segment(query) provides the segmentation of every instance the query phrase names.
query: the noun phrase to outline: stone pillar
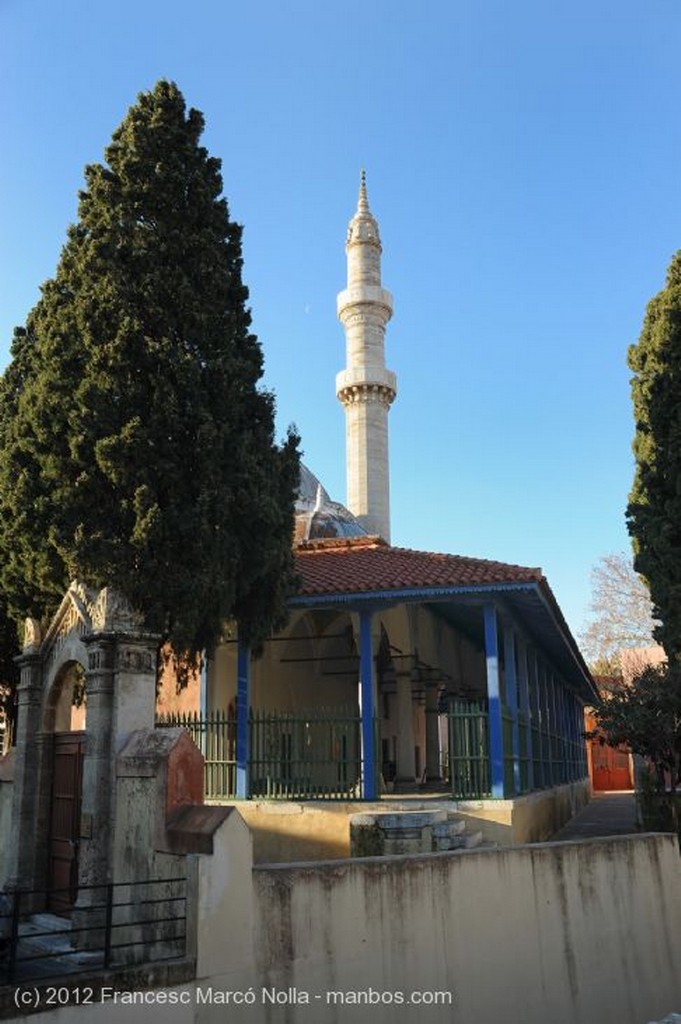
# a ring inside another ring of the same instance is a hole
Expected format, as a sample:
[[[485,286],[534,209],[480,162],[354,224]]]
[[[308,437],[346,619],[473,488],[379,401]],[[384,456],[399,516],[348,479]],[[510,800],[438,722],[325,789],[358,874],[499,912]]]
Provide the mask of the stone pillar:
[[[115,670],[113,716],[112,725],[116,743],[116,753],[121,749],[130,733],[140,729],[153,729],[155,725],[156,691],[156,666],[159,637],[153,634],[138,634],[120,633],[116,638],[114,666]]]
[[[107,633],[92,633],[82,638],[87,650],[86,690],[87,696],[87,717],[86,746],[83,764],[81,830],[79,865],[79,886],[99,885],[110,881],[112,862],[112,847],[115,775],[114,770],[114,678],[116,647],[115,635]],[[96,903],[99,894],[87,890],[79,893],[78,906]]]
[[[438,706],[439,682],[425,682],[425,729],[426,751],[426,781],[437,785],[441,784],[439,738],[439,715]]]
[[[40,887],[42,882],[38,867],[41,850],[44,846],[49,826],[40,813],[40,784],[44,774],[45,742],[41,731],[42,665],[38,647],[29,647],[17,660],[21,674],[17,688],[16,763],[12,802],[12,841],[8,860],[7,887],[34,889]]]
[[[415,744],[413,724],[412,691],[412,681],[411,674],[400,670],[396,677],[397,744],[396,757],[396,770],[395,787],[401,789],[414,789],[416,782],[415,753]]]

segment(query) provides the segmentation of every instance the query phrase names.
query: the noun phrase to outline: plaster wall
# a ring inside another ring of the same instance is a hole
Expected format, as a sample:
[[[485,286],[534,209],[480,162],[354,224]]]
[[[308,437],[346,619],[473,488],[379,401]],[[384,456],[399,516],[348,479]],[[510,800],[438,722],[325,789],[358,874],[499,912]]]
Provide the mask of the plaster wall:
[[[526,1024],[640,1024],[678,1004],[681,969],[681,864],[674,836],[645,836],[408,858],[369,859],[330,864],[259,868],[254,873],[258,983],[324,995],[327,991],[451,992],[451,1005],[420,1007],[377,1004],[365,1011],[376,1024],[418,1018],[444,1024],[493,1024],[500,1020]],[[323,999],[314,1006],[316,1023],[356,1020],[357,1007],[326,1006]],[[303,1007],[291,1020],[306,1020]]]
[[[681,968],[681,861],[674,836],[648,835],[468,852],[252,867],[252,841],[246,824],[233,812],[215,835],[214,855],[199,857],[197,982],[159,991],[148,1005],[95,1005],[34,1016],[36,1024],[171,1022],[175,1024],[284,1024],[412,1023],[416,1018],[424,1024],[547,1024],[639,1024],[663,1016],[679,1004]],[[214,995],[253,992],[253,1004],[224,1006]],[[438,1002],[417,1006],[410,1002],[413,993],[438,994]],[[373,992],[373,1003],[342,1003],[360,993],[368,1000]],[[262,993],[279,993],[278,1005],[268,1002]]]
[[[351,814],[366,810],[368,804],[348,802],[314,804],[307,802],[303,803],[267,801],[246,801],[238,803],[238,811],[250,829],[252,836],[254,863],[278,863],[302,860],[320,860],[349,857],[350,839],[349,819]]]
[[[251,705],[254,710],[286,711],[354,705],[358,695],[357,652],[350,649],[342,632],[351,626],[348,614],[328,615],[322,623],[307,613],[293,614],[285,632],[279,638],[265,642],[262,656],[251,663]],[[237,673],[237,644],[232,642],[217,647],[209,664],[208,704],[210,710],[224,710],[236,701]]]

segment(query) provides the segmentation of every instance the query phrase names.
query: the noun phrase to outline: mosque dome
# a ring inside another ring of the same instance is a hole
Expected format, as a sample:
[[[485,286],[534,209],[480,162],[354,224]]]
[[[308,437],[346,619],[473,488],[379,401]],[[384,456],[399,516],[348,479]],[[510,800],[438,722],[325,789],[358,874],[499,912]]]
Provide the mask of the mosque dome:
[[[339,503],[332,501],[324,487],[315,475],[301,463],[300,468],[300,483],[295,505],[295,543],[328,538],[358,537],[366,536],[367,532],[347,508]]]

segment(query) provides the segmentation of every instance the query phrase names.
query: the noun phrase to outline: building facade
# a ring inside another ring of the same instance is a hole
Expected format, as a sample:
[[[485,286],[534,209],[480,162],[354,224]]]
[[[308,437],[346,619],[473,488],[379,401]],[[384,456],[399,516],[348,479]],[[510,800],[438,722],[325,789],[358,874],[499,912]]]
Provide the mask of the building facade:
[[[475,558],[402,549],[390,545],[388,410],[397,393],[396,377],[385,364],[385,327],[392,313],[392,296],[382,288],[379,226],[369,207],[365,177],[362,173],[357,209],[348,227],[348,282],[338,297],[338,314],[345,329],[347,366],[337,377],[337,393],[346,413],[348,507],[333,502],[314,475],[302,468],[295,543],[300,589],[290,600],[291,619],[286,630],[267,641],[258,659],[238,644],[238,623],[208,658],[200,686],[200,718],[185,717],[207,757],[207,793],[211,798],[376,799],[383,793],[440,789],[462,801],[506,801],[575,784],[586,790],[587,769],[582,708],[595,698],[594,684],[542,570]]]

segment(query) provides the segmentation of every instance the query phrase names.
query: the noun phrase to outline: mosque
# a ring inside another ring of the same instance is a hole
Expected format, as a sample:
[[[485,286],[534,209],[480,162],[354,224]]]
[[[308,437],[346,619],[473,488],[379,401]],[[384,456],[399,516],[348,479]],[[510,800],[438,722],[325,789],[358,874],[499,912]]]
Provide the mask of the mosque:
[[[381,282],[381,243],[378,224],[369,207],[365,176],[362,171],[357,208],[347,233],[347,287],[338,295],[337,312],[346,334],[346,365],[335,382],[346,420],[347,507],[333,501],[312,472],[302,466],[294,542],[300,589],[290,600],[290,624],[268,642],[257,660],[239,642],[236,626],[206,661],[200,684],[200,723],[193,728],[205,754],[207,796],[304,799],[375,799],[387,791],[445,790],[460,801],[508,801],[561,789],[571,812],[586,792],[587,768],[583,730],[583,707],[595,699],[593,681],[542,570],[475,558],[391,547],[387,416],[397,393],[396,374],[385,366],[385,334],[394,301]]]
[[[97,592],[74,580],[47,630],[28,619],[20,665],[16,746],[0,765],[0,885],[57,894],[72,907],[80,885],[95,885],[135,868],[135,877],[147,878],[158,847],[171,849],[175,840],[158,839],[173,808],[239,801],[240,816],[267,843],[279,842],[277,861],[347,855],[347,822],[353,808],[385,799],[410,802],[438,796],[457,817],[474,819],[483,838],[513,844],[548,839],[590,796],[582,709],[597,698],[594,684],[542,570],[469,557],[404,549],[391,546],[387,418],[397,392],[396,376],[385,366],[385,333],[393,303],[381,280],[381,241],[362,175],[358,204],[347,235],[348,286],[338,295],[338,314],[347,335],[347,365],[337,377],[337,394],[346,414],[348,507],[335,503],[310,471],[302,468],[293,541],[299,586],[290,598],[288,627],[266,641],[258,658],[239,639],[238,623],[227,625],[221,642],[204,659],[200,676],[179,696],[173,683],[156,688],[157,638],[145,631],[143,618],[109,587]],[[86,722],[74,720],[73,686],[84,677],[87,697]],[[159,834],[141,841],[140,822],[149,819]],[[322,838],[330,828],[338,838],[329,847]]]

